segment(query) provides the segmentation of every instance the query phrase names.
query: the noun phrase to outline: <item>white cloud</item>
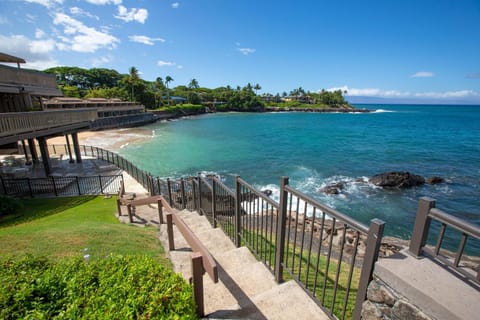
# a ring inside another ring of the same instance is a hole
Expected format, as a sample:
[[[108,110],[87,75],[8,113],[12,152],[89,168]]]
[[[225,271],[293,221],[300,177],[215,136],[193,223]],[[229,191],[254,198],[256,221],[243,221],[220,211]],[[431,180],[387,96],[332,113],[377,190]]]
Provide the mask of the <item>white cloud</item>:
[[[56,47],[55,42],[53,39],[47,39],[45,40],[38,40],[30,41],[29,46],[32,53],[44,53],[46,54],[53,51]]]
[[[141,43],[148,45],[154,45],[154,42],[157,41],[161,42],[165,42],[165,40],[161,38],[151,38],[147,36],[141,35],[132,35],[134,36],[129,36],[130,41],[134,42]]]
[[[34,69],[44,69],[58,65],[58,62],[51,56],[51,52],[55,49],[55,43],[52,39],[42,40],[32,40],[22,35],[16,35],[8,36],[0,35],[0,52],[6,52],[22,58],[26,60],[26,67]]]
[[[159,60],[157,63],[158,66],[161,67],[169,67],[174,66],[177,64],[174,62],[172,62]]]
[[[180,3],[179,2],[175,2],[171,4],[171,7],[175,9],[177,9],[180,5]]]
[[[256,52],[256,49],[252,48],[237,48],[238,51],[242,53],[242,54],[247,56],[248,55],[252,54],[252,53]]]
[[[86,26],[81,22],[63,13],[56,13],[53,22],[56,25],[60,25],[64,27],[63,33],[67,36],[62,36],[58,37],[63,41],[58,47],[62,50],[70,50],[80,52],[87,52],[92,53],[102,48],[114,49],[120,41],[115,37],[111,35],[106,31],[100,31],[94,28]]]
[[[424,78],[433,77],[435,74],[433,72],[425,71],[420,71],[418,72],[414,73],[416,74],[411,75],[411,77],[418,78]]]
[[[122,3],[122,0],[86,0],[86,2],[97,5],[102,5],[111,4],[118,5]]]
[[[130,10],[125,7],[119,4],[118,9],[118,15],[114,15],[116,16],[114,17],[122,20],[126,22],[136,21],[140,23],[144,24],[146,20],[148,17],[148,10],[141,8],[142,9],[132,8]]]
[[[71,7],[70,9],[70,13],[74,15],[81,16],[85,16],[91,18],[92,18],[98,21],[100,20],[98,16],[92,14],[78,7]]]
[[[93,58],[91,62],[93,68],[94,67],[98,67],[102,65],[104,65],[110,63],[113,59],[114,58],[110,55],[106,55],[108,56],[97,57]]]
[[[455,91],[433,92],[422,92],[414,93],[406,91],[389,90],[385,90],[377,88],[350,88],[347,86],[342,86],[328,89],[327,91],[337,91],[335,90],[347,91],[346,96],[365,96],[387,98],[423,98],[438,99],[459,98],[463,98],[480,97],[480,93],[472,90],[459,90]]]
[[[45,32],[41,29],[37,28],[35,32],[35,37],[36,39],[40,39],[44,37],[45,36]]]
[[[24,0],[25,2],[32,3],[36,3],[44,6],[48,8],[49,8],[57,4],[59,4],[59,5],[63,4],[63,0]]]

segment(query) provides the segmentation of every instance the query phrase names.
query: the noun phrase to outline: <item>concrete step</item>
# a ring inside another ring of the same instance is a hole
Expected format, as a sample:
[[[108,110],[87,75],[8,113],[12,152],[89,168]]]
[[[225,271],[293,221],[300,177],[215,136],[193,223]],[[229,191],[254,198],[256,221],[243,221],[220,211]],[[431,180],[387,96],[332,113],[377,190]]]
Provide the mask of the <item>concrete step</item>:
[[[233,250],[228,251],[217,256],[215,258],[218,264],[222,266],[223,269],[227,272],[236,269],[240,266],[252,265],[258,262],[251,252],[250,252],[248,248],[244,247],[240,247]]]
[[[222,230],[218,228],[212,229],[195,234],[198,238],[214,257],[215,257],[223,253],[227,252],[236,248],[235,246]]]
[[[314,319],[323,320],[329,318],[323,311],[305,292],[294,280],[276,286],[251,298],[249,303],[242,306],[237,304],[209,314],[207,318],[224,319],[276,319],[280,320],[301,319]]]
[[[183,212],[178,212],[178,216],[182,219],[195,234],[203,232],[212,229],[211,225],[205,216],[201,216],[199,215],[195,212],[188,212],[181,211]]]

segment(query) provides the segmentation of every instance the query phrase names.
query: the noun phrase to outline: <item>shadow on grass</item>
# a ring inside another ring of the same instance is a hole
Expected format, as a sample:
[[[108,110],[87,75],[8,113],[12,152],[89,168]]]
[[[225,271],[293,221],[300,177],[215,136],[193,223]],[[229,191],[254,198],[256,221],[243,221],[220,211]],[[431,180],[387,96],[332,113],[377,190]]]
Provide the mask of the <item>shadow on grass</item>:
[[[75,197],[63,197],[51,198],[25,199],[19,200],[22,204],[17,213],[8,215],[0,216],[0,228],[3,228],[20,224],[32,221],[59,213],[71,208],[81,205],[96,198],[98,196],[79,196]]]

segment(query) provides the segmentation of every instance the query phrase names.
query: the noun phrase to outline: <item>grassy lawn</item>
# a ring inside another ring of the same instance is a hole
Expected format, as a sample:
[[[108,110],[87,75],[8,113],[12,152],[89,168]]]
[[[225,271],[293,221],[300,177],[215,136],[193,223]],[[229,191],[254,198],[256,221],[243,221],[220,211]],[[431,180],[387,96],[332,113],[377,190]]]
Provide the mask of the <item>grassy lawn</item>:
[[[0,217],[0,256],[21,256],[28,254],[56,259],[68,257],[82,256],[88,253],[92,259],[102,258],[110,254],[130,255],[132,254],[145,255],[155,258],[160,264],[170,267],[170,263],[165,257],[164,251],[158,239],[158,230],[152,227],[142,228],[127,225],[119,222],[115,215],[116,209],[116,198],[106,199],[101,196],[85,196],[51,199],[34,199],[22,200],[23,206],[16,215]]]

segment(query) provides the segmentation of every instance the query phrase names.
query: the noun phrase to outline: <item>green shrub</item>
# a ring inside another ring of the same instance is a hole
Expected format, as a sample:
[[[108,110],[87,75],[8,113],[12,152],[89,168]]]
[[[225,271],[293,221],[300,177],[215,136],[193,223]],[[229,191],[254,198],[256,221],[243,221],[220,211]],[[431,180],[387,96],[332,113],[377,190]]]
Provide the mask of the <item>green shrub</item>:
[[[9,197],[4,195],[0,195],[0,216],[15,214],[22,206],[21,202],[17,199]]]
[[[45,258],[27,256],[19,260],[6,259],[0,260],[0,319],[16,319],[20,318],[39,319],[196,319],[195,310],[191,288],[180,276],[161,266],[154,259],[144,256],[109,256],[103,259],[89,261],[88,257],[71,259],[53,262]]]

